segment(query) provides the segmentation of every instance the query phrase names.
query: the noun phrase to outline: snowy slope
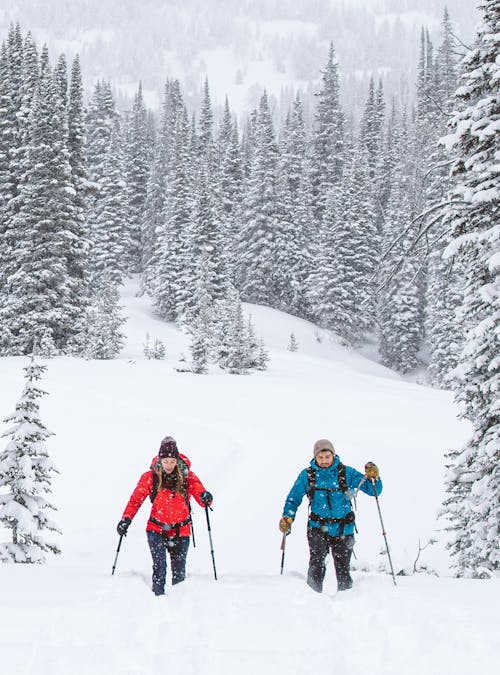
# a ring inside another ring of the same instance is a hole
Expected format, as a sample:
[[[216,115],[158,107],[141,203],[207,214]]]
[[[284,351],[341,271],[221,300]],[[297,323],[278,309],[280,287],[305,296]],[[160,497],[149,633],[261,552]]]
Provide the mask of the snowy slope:
[[[187,353],[187,337],[152,316],[147,298],[136,298],[133,283],[124,290],[128,341],[120,359],[103,363],[64,358],[51,360],[42,385],[50,394],[41,403],[42,420],[56,433],[47,446],[62,473],[53,482],[57,521],[63,529],[62,555],[41,566],[1,565],[0,572],[1,619],[0,658],[3,673],[57,675],[65,673],[150,675],[168,667],[170,672],[215,674],[252,673],[268,674],[345,673],[465,673],[490,670],[499,646],[499,580],[477,581],[452,579],[437,514],[442,498],[443,450],[462,444],[468,432],[467,424],[458,422],[450,394],[409,383],[377,364],[348,351],[310,324],[264,307],[247,306],[272,355],[268,372],[234,377],[215,369],[205,377],[173,370],[181,352]],[[315,594],[306,587],[305,502],[288,538],[284,576],[280,578],[280,535],[276,527],[286,494],[299,471],[308,463],[314,441],[323,435],[332,439],[343,461],[361,469],[367,459],[379,463],[385,487],[380,500],[396,570],[411,571],[420,545],[437,536],[441,543],[427,548],[417,563],[437,570],[442,576],[420,574],[399,578],[395,589],[381,552],[383,540],[374,501],[362,494],[358,500],[355,588],[338,596],[330,561],[323,595]],[[114,529],[134,485],[167,433],[174,436],[215,499],[211,522],[219,580],[214,582],[204,513],[194,505],[196,547],[188,553],[188,580],[158,599],[149,591],[150,561],[144,534],[148,505],[141,508],[122,546],[114,578],[110,574],[118,539]],[[0,416],[10,413],[22,389],[24,358],[4,358],[0,360]],[[168,357],[162,362],[145,360],[141,351],[146,332],[165,341]],[[292,330],[300,344],[298,353],[285,350]]]

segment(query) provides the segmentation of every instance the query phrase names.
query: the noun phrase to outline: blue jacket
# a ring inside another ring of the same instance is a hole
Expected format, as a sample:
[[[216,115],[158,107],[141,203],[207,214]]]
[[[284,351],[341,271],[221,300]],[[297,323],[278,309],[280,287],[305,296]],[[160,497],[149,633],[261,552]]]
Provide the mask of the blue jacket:
[[[321,468],[316,464],[315,459],[311,460],[310,465],[316,472],[316,487],[311,505],[311,513],[322,518],[331,518],[336,519],[345,518],[352,510],[350,498],[361,482],[360,490],[374,497],[373,484],[367,480],[361,483],[364,475],[351,467],[346,466],[346,484],[350,493],[347,497],[340,488],[338,478],[338,468],[340,460],[336,454],[333,463],[329,468]],[[282,515],[295,518],[296,512],[304,497],[309,491],[307,469],[303,469],[299,475],[287,497]],[[328,523],[323,524],[327,529],[328,534],[332,536],[341,536],[341,523]],[[354,523],[346,523],[342,534],[346,535],[354,533]],[[379,477],[374,485],[378,496],[382,490],[382,483]],[[309,519],[308,527],[321,528],[322,523]],[[327,491],[323,488],[327,488],[334,491]]]

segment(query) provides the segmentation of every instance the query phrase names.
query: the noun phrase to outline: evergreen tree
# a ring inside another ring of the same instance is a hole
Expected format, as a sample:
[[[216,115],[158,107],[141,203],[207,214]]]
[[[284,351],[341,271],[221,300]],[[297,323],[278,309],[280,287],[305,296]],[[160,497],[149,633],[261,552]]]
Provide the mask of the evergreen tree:
[[[98,81],[95,86],[86,117],[87,160],[89,181],[94,182],[96,189],[104,170],[104,160],[114,126],[116,115],[115,106],[110,83],[105,81]]]
[[[210,94],[209,90],[208,79],[205,79],[204,88],[204,94],[200,114],[200,118],[199,122],[197,150],[196,154],[199,160],[205,163],[209,166],[213,166],[214,160],[213,121],[213,114],[211,106]]]
[[[310,317],[310,311],[307,295],[307,280],[312,266],[312,243],[313,237],[312,214],[309,204],[310,200],[310,189],[307,170],[307,148],[302,101],[297,96],[287,117],[284,128],[277,173],[275,228],[275,262],[273,270],[273,286],[274,306],[285,311],[301,316]]]
[[[245,190],[243,221],[239,236],[237,253],[239,265],[238,274],[238,286],[242,296],[246,301],[263,304],[273,304],[272,275],[276,249],[274,239],[276,192],[276,166],[278,152],[274,136],[274,131],[266,92],[264,92],[260,101],[256,132],[256,141],[249,175]]]
[[[193,261],[189,257],[189,246],[188,237],[192,218],[193,200],[193,182],[190,149],[189,144],[190,132],[186,111],[184,107],[177,117],[174,138],[171,178],[164,213],[164,224],[158,236],[158,253],[154,265],[154,282],[152,289],[155,305],[159,316],[171,321],[179,317],[181,301],[185,298],[185,287],[191,287]]]
[[[382,258],[379,274],[380,291],[378,295],[379,304],[378,317],[380,336],[379,350],[383,363],[401,373],[405,373],[416,367],[421,341],[421,329],[419,320],[421,304],[421,292],[417,280],[419,272],[419,261],[415,252],[408,252],[413,238],[411,224],[413,212],[412,208],[408,158],[409,141],[404,115],[392,137],[395,156],[391,172],[391,190],[387,205],[382,234],[381,252]]]
[[[125,176],[127,188],[128,224],[128,230],[127,241],[131,244],[128,253],[128,269],[132,272],[139,272],[142,264],[141,243],[141,233],[144,210],[146,199],[149,174],[149,155],[147,113],[143,99],[141,84],[134,99],[134,103],[129,118],[125,136]]]
[[[23,369],[26,373],[24,389],[13,413],[7,416],[4,422],[13,424],[1,435],[12,437],[0,457],[0,523],[6,528],[12,530],[12,543],[0,543],[0,558],[3,562],[30,563],[44,563],[46,552],[59,553],[59,547],[54,543],[46,542],[42,530],[47,530],[60,533],[59,527],[47,515],[47,509],[56,510],[44,495],[51,494],[51,472],[59,472],[50,459],[46,446],[46,441],[53,433],[46,429],[40,418],[39,407],[39,398],[46,393],[36,385],[46,368],[36,363],[33,356],[29,365]]]
[[[84,280],[79,270],[84,267],[77,233],[79,229],[76,219],[73,188],[67,146],[67,120],[50,68],[44,68],[32,105],[26,139],[27,149],[23,159],[24,164],[19,185],[19,195],[14,198],[15,210],[10,220],[10,234],[16,241],[16,254],[9,263],[3,288],[7,300],[0,309],[0,324],[3,328],[0,344],[3,354],[23,354],[32,352],[33,343],[53,344],[56,349],[64,349],[74,330],[74,325],[81,312],[81,297],[84,293]],[[43,61],[49,61],[46,48]],[[81,266],[74,261],[82,261]]]
[[[217,185],[216,189],[223,240],[225,263],[228,277],[235,284],[237,270],[236,257],[239,224],[241,220],[240,213],[242,190],[242,162],[237,125],[232,115],[226,98],[223,116],[219,130],[217,142]]]
[[[340,183],[342,177],[344,157],[344,115],[340,101],[338,65],[333,44],[331,44],[329,51],[327,63],[322,75],[322,85],[318,96],[313,137],[313,161],[311,178],[316,222],[321,223],[329,190]]]
[[[243,314],[243,309],[240,301],[238,300],[233,307],[233,311],[231,319],[230,329],[228,332],[228,351],[223,363],[221,364],[230,374],[244,374],[248,371],[250,364],[250,357],[249,348]]]
[[[109,274],[105,273],[94,280],[94,293],[84,321],[77,345],[79,349],[87,359],[111,359],[116,357],[124,346],[124,335],[120,330],[126,319],[122,316],[119,301],[119,294],[115,284]]]
[[[98,273],[106,272],[110,279],[116,284],[120,284],[129,266],[131,245],[130,240],[130,231],[127,225],[128,210],[127,205],[127,190],[124,175],[124,155],[120,125],[117,118],[115,124],[107,151],[102,176],[100,180],[99,199],[95,205],[94,222],[93,249],[92,253],[93,267]]]
[[[310,278],[311,298],[315,317],[320,325],[337,333],[347,344],[351,344],[356,335],[355,303],[355,287],[356,283],[348,218],[342,191],[340,187],[332,187],[329,191],[322,222],[316,258],[317,265]]]
[[[9,235],[8,228],[9,203],[12,198],[15,187],[11,167],[11,152],[16,130],[14,108],[11,94],[9,65],[7,47],[3,42],[0,53],[0,299],[5,285],[5,261],[11,259],[14,242]]]
[[[151,169],[149,176],[142,225],[142,266],[143,272],[142,279],[143,287],[150,292],[154,285],[155,266],[158,261],[158,240],[165,221],[165,208],[168,196],[168,185],[173,169],[174,147],[177,119],[184,108],[178,80],[173,81],[167,80],[165,88],[161,123]]]
[[[451,181],[449,169],[450,162],[442,147],[437,145],[430,155],[430,160],[425,187],[425,208],[431,214],[423,220],[423,227],[429,227],[432,222],[438,220],[432,224],[432,235],[429,239],[428,279],[426,296],[427,300],[425,322],[426,334],[430,357],[428,372],[433,383],[440,386],[450,386],[446,376],[455,367],[463,339],[463,333],[456,319],[456,313],[461,302],[462,292],[462,277],[458,261],[444,260],[443,253],[450,239],[446,224],[439,222],[440,214],[432,207],[446,199],[447,191],[451,189]],[[442,40],[438,50],[435,63],[436,79],[436,96],[439,107],[435,120],[437,135],[443,135],[446,130],[447,116],[445,112],[453,107],[452,95],[457,85],[457,67],[454,41],[451,24],[447,10],[445,9],[442,25]]]
[[[60,101],[64,109],[66,109],[68,104],[68,80],[67,63],[65,55],[61,54],[59,57],[57,64],[54,70],[54,78]]]
[[[464,271],[463,284],[464,296],[459,318],[465,329],[465,341],[455,373],[454,387],[457,400],[463,405],[464,415],[473,425],[473,434],[463,449],[450,455],[451,464],[446,481],[448,496],[445,505],[453,534],[451,550],[457,573],[469,576],[482,576],[483,570],[498,571],[500,564],[499,542],[500,534],[500,423],[498,411],[498,397],[500,389],[498,346],[498,333],[500,325],[500,270],[499,207],[500,175],[498,165],[500,142],[497,130],[500,119],[500,105],[498,97],[500,34],[500,0],[484,0],[481,6],[483,22],[478,33],[477,46],[464,58],[462,82],[456,93],[459,110],[450,121],[450,132],[447,143],[455,158],[452,172],[455,184],[451,197],[453,204],[446,209],[445,218],[452,241],[445,254],[455,256]]]

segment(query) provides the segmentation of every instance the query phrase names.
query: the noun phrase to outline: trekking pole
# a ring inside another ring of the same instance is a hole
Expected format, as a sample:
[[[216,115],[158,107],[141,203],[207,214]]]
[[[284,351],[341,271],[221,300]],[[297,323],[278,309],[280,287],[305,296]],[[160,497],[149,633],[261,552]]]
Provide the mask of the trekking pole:
[[[390,566],[392,576],[395,587],[396,585],[396,581],[392,561],[390,554],[389,547],[384,524],[381,511],[379,502],[378,497],[375,486],[375,479],[371,478],[371,481],[377,506],[379,516],[382,529],[382,533],[385,541],[386,549],[387,554]]]
[[[282,576],[283,572],[285,559],[286,538],[288,536],[289,532],[285,533],[283,533],[283,535],[281,545],[282,556],[281,557],[281,569],[280,573]]]
[[[116,551],[116,555],[114,561],[114,563],[112,569],[112,575],[114,575],[115,570],[119,553],[122,541],[124,535],[120,535],[119,540],[118,546]]]
[[[191,534],[193,545],[193,547],[196,547],[195,537],[193,520],[192,519],[192,512],[191,505],[189,502],[189,513],[191,525]]]
[[[208,509],[211,508],[207,505],[206,504],[205,509],[207,524],[208,532],[210,544],[210,548],[213,565],[214,575],[215,580],[217,580],[217,575],[214,554],[213,545],[211,533],[211,529],[209,516]]]

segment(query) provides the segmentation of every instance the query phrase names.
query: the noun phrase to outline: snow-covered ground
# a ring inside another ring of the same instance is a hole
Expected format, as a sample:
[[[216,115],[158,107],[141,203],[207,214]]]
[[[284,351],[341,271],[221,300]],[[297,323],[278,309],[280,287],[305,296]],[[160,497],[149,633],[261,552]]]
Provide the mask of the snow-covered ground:
[[[41,418],[54,433],[47,446],[61,473],[53,479],[55,518],[63,530],[61,554],[42,566],[0,565],[0,660],[3,672],[18,675],[151,675],[164,671],[186,675],[295,674],[461,674],[492,671],[500,648],[500,579],[480,581],[452,579],[438,512],[443,496],[444,450],[462,445],[469,431],[467,423],[457,421],[451,394],[414,384],[335,343],[331,336],[306,322],[263,307],[248,306],[258,334],[263,336],[272,358],[267,372],[235,377],[214,369],[207,377],[174,371],[181,353],[187,354],[187,337],[153,317],[146,298],[137,298],[131,283],[124,290],[128,341],[120,359],[105,363],[63,358],[51,360],[41,386],[51,394],[41,399]],[[364,495],[358,497],[358,530],[353,590],[338,595],[330,560],[323,595],[314,594],[304,582],[307,560],[305,501],[288,539],[284,575],[280,577],[281,537],[276,527],[285,497],[295,477],[309,461],[315,439],[330,437],[343,461],[360,469],[368,459],[379,464],[384,484],[380,502],[396,571],[412,572],[419,550],[433,537],[440,541],[423,550],[416,564],[440,573],[398,576],[396,588],[389,574],[375,501]],[[188,554],[188,580],[157,599],[150,591],[150,560],[144,532],[149,505],[142,506],[123,542],[114,577],[110,576],[118,539],[115,528],[130,493],[165,435],[172,434],[215,499],[211,521],[218,580],[214,580],[204,512],[193,505],[196,545]],[[0,418],[11,412],[22,390],[25,358],[4,358],[0,360]],[[141,350],[146,334],[164,340],[168,354],[164,361],[146,361]],[[299,352],[286,351],[292,330],[299,343]],[[9,535],[0,529],[0,541]]]

